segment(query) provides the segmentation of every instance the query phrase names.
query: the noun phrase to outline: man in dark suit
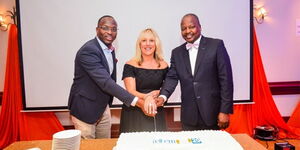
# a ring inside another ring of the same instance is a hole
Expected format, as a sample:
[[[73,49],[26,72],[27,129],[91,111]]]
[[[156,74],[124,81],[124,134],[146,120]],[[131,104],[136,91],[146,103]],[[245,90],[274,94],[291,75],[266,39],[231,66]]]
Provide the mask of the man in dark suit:
[[[183,130],[220,129],[228,128],[229,122],[229,114],[233,112],[233,84],[230,60],[223,42],[222,40],[205,37],[201,35],[201,26],[198,17],[194,14],[187,14],[182,18],[181,25],[181,32],[182,36],[187,42],[177,47],[172,51],[171,60],[171,66],[168,72],[163,86],[160,93],[161,95],[157,100],[157,106],[163,105],[163,103],[173,92],[179,81],[181,86],[181,119]]]
[[[111,128],[111,118],[109,104],[112,104],[113,96],[115,96],[128,106],[140,106],[143,110],[144,101],[135,97],[118,85],[116,83],[116,62],[115,53],[112,46],[112,43],[115,39],[117,35],[117,24],[113,17],[108,15],[102,17],[98,20],[98,24],[96,28],[97,37],[85,43],[79,50],[76,55],[75,62],[75,70],[73,82],[70,93],[68,105],[70,111],[72,122],[74,123],[75,129],[81,130],[82,138],[88,139],[93,138],[110,138]],[[151,99],[153,97],[147,97]]]

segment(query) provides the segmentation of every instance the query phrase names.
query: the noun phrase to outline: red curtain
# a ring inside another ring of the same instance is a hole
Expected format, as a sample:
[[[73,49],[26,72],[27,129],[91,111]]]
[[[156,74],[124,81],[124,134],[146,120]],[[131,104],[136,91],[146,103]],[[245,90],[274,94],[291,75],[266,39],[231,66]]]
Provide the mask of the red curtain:
[[[18,49],[17,33],[17,29],[15,25],[10,25],[8,41],[7,56],[6,69],[4,86],[4,90],[2,100],[2,108],[0,118],[0,149],[4,148],[4,147],[13,142],[19,140],[19,119],[21,116],[20,111],[22,107],[22,99],[20,75],[20,71]]]
[[[22,113],[22,116],[20,126],[20,140],[51,140],[54,133],[64,130],[63,126],[61,124],[53,112],[31,112],[33,113],[25,112],[27,113]]]
[[[18,40],[17,29],[16,25],[10,25],[8,41],[7,55],[6,70],[4,88],[2,103],[2,108],[0,116],[0,150],[12,143],[19,140],[33,140],[37,139],[41,140],[46,139],[51,139],[53,133],[63,130],[62,126],[59,122],[53,112],[41,113],[27,113],[25,112],[21,113],[22,107],[22,95],[20,75],[20,67],[18,45]]]
[[[290,126],[297,128],[300,128],[300,102],[298,102],[298,104],[296,108],[289,119],[287,124]]]
[[[225,130],[231,133],[246,133],[252,135],[255,127],[259,125],[271,125],[277,127],[279,130],[279,138],[295,138],[300,139],[300,128],[293,128],[289,126],[285,123],[278,110],[274,102],[265,74],[260,54],[258,42],[256,36],[255,30],[254,29],[253,40],[253,49],[254,53],[253,62],[253,98],[254,104],[250,104],[236,105],[234,107],[234,113],[231,117],[231,120],[229,128]]]
[[[291,130],[295,132],[297,136],[298,135],[299,136],[300,134],[300,129],[299,131],[300,127],[300,102],[298,102],[298,104],[296,108],[289,119],[287,124],[290,126]],[[299,139],[299,137],[297,138]]]

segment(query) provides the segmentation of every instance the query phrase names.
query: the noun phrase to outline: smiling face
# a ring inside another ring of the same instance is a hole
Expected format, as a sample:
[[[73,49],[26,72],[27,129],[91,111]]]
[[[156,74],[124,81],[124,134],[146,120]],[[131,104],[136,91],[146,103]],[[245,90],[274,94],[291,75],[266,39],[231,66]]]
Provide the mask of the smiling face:
[[[183,17],[181,23],[181,32],[182,36],[188,43],[192,43],[198,39],[200,37],[201,33],[201,27],[198,20],[195,16],[191,15],[187,15]]]
[[[117,33],[117,24],[115,20],[111,17],[105,17],[100,20],[99,19],[98,27],[96,29],[97,35],[100,40],[106,45],[109,47],[111,46],[112,42],[116,39]]]
[[[158,64],[159,64],[159,61],[163,60],[162,53],[162,47],[161,42],[158,35],[154,30],[150,28],[145,28],[147,29],[142,30],[136,42],[136,53],[135,57],[134,57],[138,64],[139,66],[143,62],[145,57],[149,58],[153,57]]]
[[[154,55],[156,48],[156,43],[154,35],[150,32],[146,32],[142,38],[141,37],[140,43],[140,47],[142,54],[143,55],[145,56]]]

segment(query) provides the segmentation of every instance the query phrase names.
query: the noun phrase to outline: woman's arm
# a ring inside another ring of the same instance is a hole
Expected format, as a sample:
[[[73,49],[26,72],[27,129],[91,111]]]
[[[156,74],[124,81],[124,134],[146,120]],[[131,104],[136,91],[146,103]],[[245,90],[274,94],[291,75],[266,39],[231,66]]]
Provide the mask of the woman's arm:
[[[136,83],[135,78],[131,77],[127,77],[123,79],[125,86],[127,91],[133,95],[139,97],[137,98],[145,99],[147,95],[148,96],[152,96],[154,98],[158,97],[159,91],[160,90],[154,90],[148,93],[144,94],[145,93],[141,93],[137,91],[136,90],[136,85],[135,87]]]
[[[146,94],[138,92],[137,90],[136,92],[136,83],[135,78],[131,77],[127,77],[123,79],[125,86],[126,90],[133,95],[138,97],[139,98],[143,99],[146,95]]]

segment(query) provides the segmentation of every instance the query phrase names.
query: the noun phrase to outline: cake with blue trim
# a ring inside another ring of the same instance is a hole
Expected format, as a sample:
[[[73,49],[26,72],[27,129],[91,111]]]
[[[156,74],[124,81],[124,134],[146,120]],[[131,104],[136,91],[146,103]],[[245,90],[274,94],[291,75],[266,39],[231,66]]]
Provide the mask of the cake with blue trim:
[[[243,150],[242,146],[228,133],[226,131],[204,130],[199,131],[192,131],[170,132],[144,132],[126,133],[122,133],[119,138],[116,145],[113,150],[200,150],[222,150],[226,149],[231,150]]]

